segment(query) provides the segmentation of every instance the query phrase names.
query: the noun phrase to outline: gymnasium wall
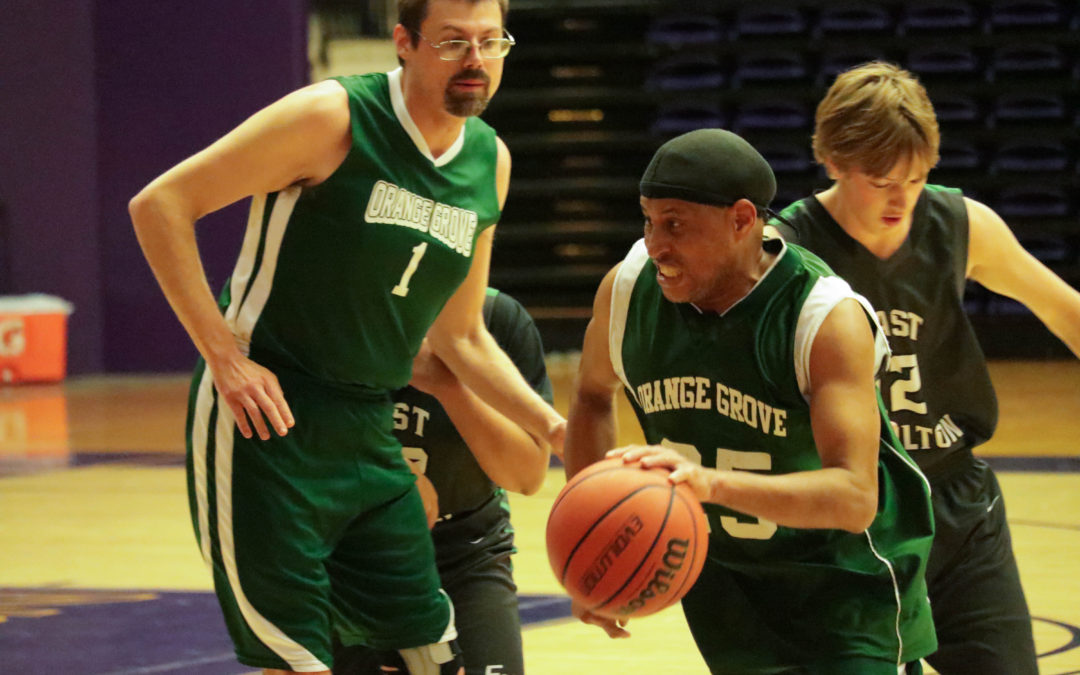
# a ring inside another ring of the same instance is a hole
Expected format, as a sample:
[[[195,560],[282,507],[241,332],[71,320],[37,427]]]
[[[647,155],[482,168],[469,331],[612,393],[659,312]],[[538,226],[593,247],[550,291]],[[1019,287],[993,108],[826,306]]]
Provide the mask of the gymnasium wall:
[[[223,134],[257,109],[307,82],[307,8],[304,0],[264,0],[256,4],[191,0],[179,4],[141,0],[97,0],[77,3],[61,0],[8,0],[0,26],[0,214],[0,294],[51,293],[72,301],[76,308],[69,322],[69,373],[188,370],[197,354],[163,299],[138,248],[126,211],[127,200],[152,178]],[[236,205],[201,221],[198,237],[212,287],[220,288],[236,255],[246,214],[243,205]]]

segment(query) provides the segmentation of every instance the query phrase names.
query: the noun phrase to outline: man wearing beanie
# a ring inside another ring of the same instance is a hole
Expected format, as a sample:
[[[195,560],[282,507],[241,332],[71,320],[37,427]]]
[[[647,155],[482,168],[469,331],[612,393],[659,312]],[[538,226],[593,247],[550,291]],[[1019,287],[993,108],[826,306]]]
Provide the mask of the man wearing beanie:
[[[704,128],[666,142],[653,157],[640,183],[645,235],[600,283],[571,403],[565,456],[568,477],[607,455],[670,469],[672,482],[686,482],[703,503],[711,525],[709,556],[699,579],[682,604],[698,648],[713,673],[788,673],[883,675],[921,672],[919,660],[937,647],[923,576],[933,532],[928,486],[884,419],[874,377],[888,359],[888,347],[872,308],[813,254],[779,239],[763,239],[764,216],[777,188],[770,166],[747,142],[727,131]],[[614,395],[623,386],[640,422],[648,445],[615,448]],[[600,626],[612,637],[627,637],[625,625],[574,607],[580,619]]]

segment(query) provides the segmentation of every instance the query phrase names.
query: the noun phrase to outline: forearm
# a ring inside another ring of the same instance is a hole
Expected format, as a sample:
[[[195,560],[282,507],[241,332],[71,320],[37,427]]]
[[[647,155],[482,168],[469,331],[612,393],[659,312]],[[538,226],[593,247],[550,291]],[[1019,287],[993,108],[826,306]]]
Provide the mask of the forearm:
[[[474,392],[489,405],[534,436],[546,441],[563,421],[562,417],[528,384],[509,358],[485,329],[468,336],[454,337],[445,344],[433,344],[436,353],[462,383]]]
[[[588,466],[604,458],[605,453],[616,445],[616,415],[613,395],[599,395],[587,394],[578,390],[574,392],[567,424],[567,438],[564,455],[565,471],[568,479]]]
[[[867,515],[876,513],[877,493],[876,483],[868,484],[852,472],[841,468],[826,468],[818,470],[778,475],[761,475],[743,471],[709,470],[709,497],[705,500],[788,527],[810,529],[841,529],[853,532],[862,532],[874,519]]]
[[[194,222],[155,196],[142,193],[130,202],[129,211],[140,246],[168,302],[200,353],[211,364],[229,359],[239,354],[235,338],[219,312],[200,260],[194,233]]]
[[[542,485],[546,475],[549,459],[549,448],[483,401],[473,392],[455,380],[436,393],[437,398],[481,467],[490,479],[505,489],[527,495],[535,493]]]

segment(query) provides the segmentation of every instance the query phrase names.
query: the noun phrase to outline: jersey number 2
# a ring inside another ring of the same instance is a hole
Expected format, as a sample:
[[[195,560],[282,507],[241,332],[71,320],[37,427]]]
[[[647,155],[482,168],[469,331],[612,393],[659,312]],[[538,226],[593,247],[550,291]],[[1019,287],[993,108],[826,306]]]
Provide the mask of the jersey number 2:
[[[417,269],[421,259],[426,252],[427,242],[423,242],[412,248],[412,256],[400,280],[392,289],[392,294],[402,297],[408,296],[409,288],[409,282]]]
[[[921,377],[916,354],[892,355],[889,364],[889,372],[901,372],[908,370],[908,378],[899,377],[890,385],[890,403],[892,412],[903,410],[909,411],[919,414],[927,414],[927,406],[925,402],[914,401],[907,395],[919,392],[921,388]]]

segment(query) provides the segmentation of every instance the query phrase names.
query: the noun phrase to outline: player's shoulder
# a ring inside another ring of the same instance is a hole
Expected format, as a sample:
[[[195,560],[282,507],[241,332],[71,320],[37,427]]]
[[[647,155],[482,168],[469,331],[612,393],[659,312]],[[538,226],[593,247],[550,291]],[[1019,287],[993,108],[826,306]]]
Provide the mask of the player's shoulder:
[[[484,303],[484,314],[485,322],[490,326],[494,323],[523,324],[529,324],[533,323],[531,316],[522,303],[512,296],[497,289],[488,287]]]
[[[926,201],[930,210],[942,211],[956,215],[966,213],[967,209],[967,203],[972,200],[964,195],[963,191],[959,188],[927,183],[924,188],[922,196]]]
[[[386,92],[389,90],[389,74],[384,72],[374,72],[370,73],[335,76],[329,78],[318,84],[335,83],[347,92],[350,97],[354,97]]]

